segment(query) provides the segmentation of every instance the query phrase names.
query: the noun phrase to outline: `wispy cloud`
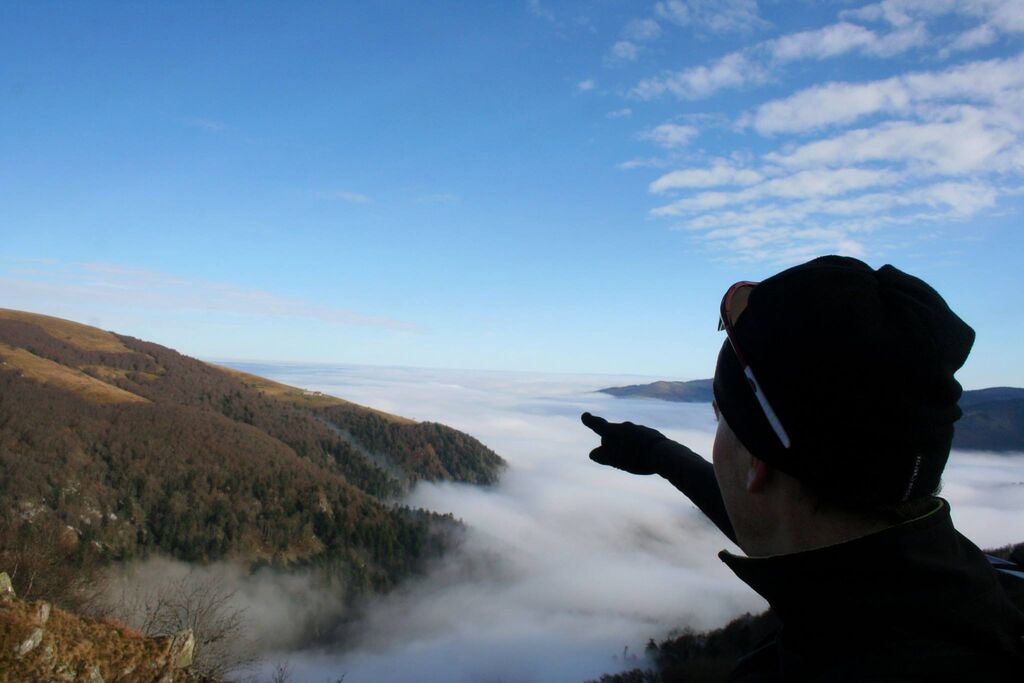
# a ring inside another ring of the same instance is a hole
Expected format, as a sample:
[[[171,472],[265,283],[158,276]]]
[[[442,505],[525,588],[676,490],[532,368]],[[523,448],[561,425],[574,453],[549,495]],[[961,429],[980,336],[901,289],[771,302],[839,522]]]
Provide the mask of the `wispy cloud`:
[[[595,89],[597,84],[594,79],[586,79],[579,81],[576,85],[576,89],[581,92],[587,92]]]
[[[655,5],[655,14],[658,18],[682,26],[689,26],[714,33],[743,32],[765,27],[769,24],[760,16],[757,0],[665,0]]]
[[[348,190],[333,190],[320,193],[320,196],[325,199],[337,200],[354,204],[364,204],[372,201],[368,195],[361,193]]]
[[[606,117],[612,119],[627,118],[631,116],[633,112],[632,108],[626,107],[610,111],[606,113]]]
[[[648,140],[666,149],[673,149],[687,145],[699,132],[697,128],[693,126],[670,123],[664,123],[644,131],[640,135],[641,139]]]
[[[768,73],[761,65],[750,61],[742,52],[734,52],[726,55],[711,64],[692,67],[681,71],[667,73],[640,81],[631,91],[631,95],[643,100],[653,99],[667,93],[682,99],[700,99],[726,88],[733,88],[768,80]]]
[[[611,57],[616,60],[628,61],[632,61],[636,60],[639,54],[639,48],[636,43],[626,40],[622,40],[616,42],[611,49]]]
[[[621,32],[621,39],[614,43],[610,50],[608,60],[612,63],[634,61],[639,57],[644,44],[657,39],[662,33],[661,25],[655,20],[650,18],[635,19],[628,22]]]
[[[1019,159],[1020,137],[1012,131],[992,124],[987,112],[965,108],[953,120],[930,122],[898,121],[885,122],[872,127],[853,130],[831,137],[804,144],[789,150],[765,155],[768,161],[790,168],[801,168],[882,162],[897,163],[908,167],[908,171],[921,175],[953,175],[1001,170],[1016,165]]]
[[[789,34],[756,46],[753,51],[762,51],[777,64],[784,64],[792,61],[814,59],[819,60],[837,57],[852,52],[859,52],[866,55],[879,57],[890,56],[925,44],[928,38],[928,31],[922,23],[915,23],[881,35],[862,26],[843,21],[818,29]]]
[[[981,20],[1005,32],[1024,32],[1024,4],[1017,0],[884,0],[880,2],[845,10],[840,13],[841,17],[873,22],[882,21],[897,27],[904,27],[918,20],[931,20],[948,15],[954,15]]]
[[[527,11],[534,16],[550,21],[555,21],[554,13],[544,4],[539,0],[527,0]]]
[[[862,83],[832,82],[800,90],[789,97],[770,101],[761,105],[751,114],[741,117],[739,125],[751,125],[761,134],[804,132],[836,125],[847,125],[861,118],[878,114],[911,114],[915,105],[943,102],[964,102],[998,104],[1019,96],[1024,86],[1024,54],[1011,58],[973,62],[939,71],[914,72],[890,78]]]
[[[735,205],[740,205],[768,198],[793,199],[804,199],[836,196],[885,184],[891,184],[899,179],[899,175],[890,171],[854,168],[818,169],[802,171],[762,181],[741,191],[729,192],[703,192],[653,210],[656,215],[677,215],[690,211],[700,211]]]
[[[223,316],[242,316],[283,319],[308,319],[330,324],[379,328],[396,332],[418,332],[419,328],[415,325],[388,317],[361,313],[353,310],[280,295],[266,290],[241,286],[233,283],[183,277],[161,272],[109,263],[38,263],[31,273],[12,273],[9,268],[0,278],[8,305],[42,312],[76,310],[87,312],[99,307],[116,307],[125,314],[134,311],[144,315],[161,315],[184,312],[208,312]]]
[[[998,40],[998,33],[996,29],[989,24],[984,24],[965,31],[956,36],[954,40],[941,52],[942,56],[947,57],[950,53],[968,51],[992,44]]]
[[[657,39],[663,33],[660,25],[656,20],[649,18],[643,19],[635,19],[628,22],[623,30],[623,35],[626,40],[641,42],[651,41]]]
[[[192,118],[185,121],[185,123],[190,126],[207,132],[216,133],[222,132],[228,128],[223,122],[207,118]]]
[[[631,170],[641,168],[666,168],[671,162],[667,159],[656,157],[649,157],[647,158],[639,158],[631,159],[620,163],[616,166],[623,170]]]
[[[638,136],[667,150],[662,157],[637,157],[619,164],[619,169],[662,169],[648,184],[649,192],[660,200],[648,214],[668,220],[700,242],[742,259],[786,260],[823,250],[860,255],[884,241],[887,231],[901,229],[904,243],[916,233],[936,235],[935,226],[953,230],[980,213],[994,209],[1002,199],[1019,196],[1024,176],[1024,54],[966,62],[963,55],[1024,31],[1024,2],[1017,0],[886,0],[838,11],[834,18],[820,26],[763,38],[710,59],[643,78],[625,91],[637,116],[648,101],[671,98],[689,102],[718,96],[720,118],[709,122],[702,142],[712,149],[678,153],[698,136],[698,127],[671,122],[648,128]],[[650,16],[625,23],[610,53],[622,61],[636,60],[649,43],[684,28],[699,34],[732,34],[730,41],[768,27],[754,1],[665,0],[656,3]],[[801,69],[801,88],[748,107],[745,113],[726,112],[738,98],[750,101],[765,84],[777,94],[798,62],[871,60],[888,77],[861,81],[814,80],[815,64]],[[716,148],[712,133],[745,135],[748,147]],[[942,61],[953,58],[961,63],[942,67]],[[688,123],[695,114],[686,104]]]
[[[734,185],[751,185],[763,181],[763,176],[760,172],[747,168],[738,167],[725,160],[716,160],[713,165],[707,168],[692,168],[676,170],[661,176],[651,184],[649,188],[651,193],[658,194],[671,190]]]
[[[757,85],[771,81],[785,64],[801,60],[820,60],[834,58],[854,52],[878,58],[890,57],[925,45],[930,37],[924,22],[914,22],[879,33],[845,20],[822,28],[788,34],[760,42],[743,49],[729,53],[711,62],[643,79],[631,89],[630,94],[641,99],[651,99],[667,94],[688,100],[707,98],[720,90]]]

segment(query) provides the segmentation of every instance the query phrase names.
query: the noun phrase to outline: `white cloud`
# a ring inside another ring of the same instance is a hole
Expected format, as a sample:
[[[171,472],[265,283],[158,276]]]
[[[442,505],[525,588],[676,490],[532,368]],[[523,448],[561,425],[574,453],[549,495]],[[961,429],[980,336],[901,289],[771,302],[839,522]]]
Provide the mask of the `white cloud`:
[[[555,17],[552,11],[542,4],[540,0],[527,0],[527,9],[529,13],[537,17],[550,21],[555,21]]]
[[[728,185],[750,185],[760,182],[763,178],[762,174],[752,169],[735,167],[727,162],[719,160],[708,168],[692,168],[676,170],[661,176],[650,184],[649,189],[651,193],[657,194],[672,190],[688,188],[701,188]]]
[[[834,82],[802,90],[786,98],[771,101],[761,105],[753,115],[741,118],[741,124],[751,124],[761,134],[810,131],[832,125],[844,125],[874,114],[900,114],[909,112],[913,104],[954,100],[992,103],[1000,101],[1012,93],[1024,90],[1024,54],[1010,58],[974,62],[939,71],[910,73],[886,79],[862,83]]]
[[[900,178],[897,174],[883,170],[852,168],[835,169],[817,169],[801,171],[781,177],[766,180],[743,190],[734,192],[713,191],[703,192],[653,209],[652,214],[656,216],[674,216],[696,211],[705,211],[732,205],[739,205],[768,198],[803,199],[835,196],[884,184],[896,182]]]
[[[841,18],[851,18],[866,21],[885,21],[894,26],[900,27],[905,26],[913,22],[915,18],[923,17],[932,18],[955,11],[955,6],[958,0],[883,0],[882,2],[870,4],[859,8],[851,9],[840,12]]]
[[[756,0],[665,0],[655,5],[655,13],[657,17],[681,26],[688,26],[716,33],[742,32],[766,26],[767,22],[760,17]]]
[[[886,122],[873,127],[849,131],[834,137],[805,144],[790,151],[765,155],[767,160],[789,168],[801,168],[858,164],[873,162],[903,163],[919,174],[963,174],[973,172],[989,172],[999,170],[1009,163],[999,156],[1018,141],[1014,134],[1003,129],[987,125],[984,113],[967,109],[959,119],[946,122],[922,123],[903,121]]]
[[[668,165],[669,162],[665,159],[653,157],[647,158],[639,158],[628,160],[617,165],[618,169],[629,170],[640,168],[662,168]]]
[[[1024,32],[1024,3],[1020,0],[884,0],[880,2],[841,12],[840,17],[857,19],[865,21],[885,21],[894,26],[901,27],[906,26],[917,19],[931,19],[951,14],[980,19],[992,24],[1007,32]]]
[[[998,40],[998,34],[995,28],[989,24],[982,24],[959,34],[951,44],[945,49],[944,53],[967,51],[992,44]]]
[[[969,217],[981,210],[994,206],[998,196],[997,189],[981,183],[942,182],[911,192],[910,201],[917,200],[930,206],[947,207],[960,216]]]
[[[699,132],[696,127],[671,123],[665,123],[659,125],[640,134],[641,139],[649,140],[662,147],[669,149],[677,148],[687,145],[692,138],[696,136]]]
[[[635,19],[628,22],[622,31],[620,40],[613,44],[607,61],[612,63],[621,62],[635,61],[640,54],[643,44],[655,40],[661,35],[662,31],[660,24],[654,19],[646,18],[644,19]]]
[[[610,50],[613,58],[624,61],[633,61],[637,59],[639,53],[639,49],[635,43],[627,40],[622,40],[615,43]]]
[[[627,118],[631,116],[633,112],[632,109],[627,107],[607,112],[605,117],[612,119]]]
[[[789,34],[753,45],[743,50],[730,53],[708,65],[703,65],[644,79],[632,89],[631,94],[642,99],[652,99],[668,92],[682,99],[700,99],[726,88],[732,88],[768,81],[772,68],[797,60],[833,58],[854,51],[877,57],[888,57],[928,43],[929,35],[924,23],[913,22],[882,35],[858,25],[844,21],[817,29]]]
[[[930,40],[930,35],[924,23],[920,22],[915,22],[898,30],[882,35],[875,45],[871,46],[867,53],[880,57],[890,57],[913,48],[927,45]]]
[[[840,217],[861,219],[858,229],[873,229],[884,224],[904,224],[915,221],[952,220],[970,216],[995,204],[998,194],[994,188],[981,182],[941,182],[899,192],[887,191],[866,193],[844,198],[816,198],[804,201],[766,204],[743,210],[698,215],[685,226],[697,230],[706,230],[742,226],[762,227],[772,225],[798,224],[810,217]],[[916,208],[919,212],[901,216],[897,211]],[[935,209],[938,213],[919,213],[923,209]],[[850,230],[850,222],[837,223]]]
[[[681,99],[698,99],[707,97],[722,89],[739,87],[747,84],[763,82],[769,76],[761,65],[749,61],[743,53],[735,52],[726,55],[710,65],[702,65],[643,80],[632,89],[631,94],[641,99],[652,99],[667,93],[672,94]]]
[[[856,50],[864,54],[881,57],[887,57],[927,43],[929,34],[922,23],[915,23],[880,36],[865,28],[846,22],[841,22],[819,29],[790,34],[755,45],[745,50],[730,53],[707,65],[701,65],[641,80],[631,91],[632,95],[641,99],[653,99],[667,93],[672,94],[681,99],[702,99],[724,89],[762,83],[769,80],[772,68],[793,61],[836,57]]]
[[[370,197],[362,193],[346,190],[337,190],[320,193],[320,196],[326,199],[333,199],[355,204],[362,204],[371,202]]]
[[[750,155],[662,173],[648,184],[650,194],[672,196],[651,209],[649,214],[684,221],[676,225],[701,233],[694,238],[747,259],[804,253],[807,246],[827,244],[862,254],[882,231],[936,223],[949,225],[995,206],[999,199],[1014,193],[1024,170],[1024,58],[1023,54],[922,71],[889,70],[899,75],[867,82],[821,82],[763,103],[735,119],[734,133],[751,129],[762,136],[780,136],[778,147]],[[1024,1],[890,0],[840,13],[838,22],[754,43],[710,62],[640,80],[628,94],[645,101],[671,94],[682,101],[705,98],[728,89],[741,89],[765,83],[783,84],[783,67],[798,61],[831,59],[851,55],[887,59],[928,45],[940,57],[993,43],[1016,26],[1018,11],[1024,18]],[[697,26],[694,3],[659,3],[656,17],[665,22]],[[971,21],[972,30],[953,29],[942,16]],[[639,158],[622,164],[623,169],[655,165]],[[1003,16],[1005,26],[993,21]]]
[[[592,79],[586,79],[577,83],[576,87],[578,91],[585,92],[593,90],[596,86],[596,81]]]
[[[811,58],[820,59],[834,57],[856,49],[866,48],[877,43],[878,37],[871,31],[860,26],[846,22],[841,22],[818,29],[789,34],[764,44],[775,61],[786,62]]]
[[[653,19],[648,18],[646,19],[638,19],[630,21],[623,30],[623,34],[624,38],[631,41],[644,42],[657,39],[662,33],[661,27],[657,21]]]

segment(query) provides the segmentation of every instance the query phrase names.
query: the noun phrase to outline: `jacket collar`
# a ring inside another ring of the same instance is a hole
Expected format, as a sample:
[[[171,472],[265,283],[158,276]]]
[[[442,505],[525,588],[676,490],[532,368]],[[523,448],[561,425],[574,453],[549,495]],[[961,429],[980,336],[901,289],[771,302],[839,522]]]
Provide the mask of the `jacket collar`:
[[[835,625],[839,614],[858,614],[867,619],[918,620],[922,614],[934,613],[936,590],[952,601],[991,591],[995,579],[983,555],[953,529],[948,502],[936,497],[934,509],[920,517],[844,543],[802,552],[766,557],[742,557],[723,551],[718,555],[740,578],[768,601],[787,629],[797,628],[811,632],[827,624]]]

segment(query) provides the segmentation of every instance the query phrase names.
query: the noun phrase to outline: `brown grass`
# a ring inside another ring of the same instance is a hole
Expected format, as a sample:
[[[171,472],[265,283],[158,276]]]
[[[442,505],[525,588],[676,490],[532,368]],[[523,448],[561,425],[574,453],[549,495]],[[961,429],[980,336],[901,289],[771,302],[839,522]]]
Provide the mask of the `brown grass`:
[[[105,681],[141,682],[150,683],[160,678],[161,674],[170,673],[174,681],[190,680],[187,671],[171,671],[166,658],[170,641],[166,638],[147,638],[120,624],[109,621],[98,621],[53,608],[45,625],[39,619],[41,603],[14,599],[0,602],[0,682],[54,680],[59,669],[67,677],[60,680],[88,681],[91,670],[97,669]],[[29,637],[33,630],[42,627],[43,640],[32,650],[20,658],[15,655],[16,648]]]
[[[131,351],[112,333],[79,323],[55,317],[29,312],[0,308],[0,318],[12,319],[37,325],[53,337],[71,344],[85,350],[103,351],[117,353],[127,353]]]
[[[20,370],[25,377],[47,384],[51,384],[76,393],[91,401],[102,403],[148,402],[147,399],[92,377],[80,371],[40,357],[29,352],[0,342],[0,361],[6,369],[14,368]]]
[[[268,396],[304,407],[311,408],[335,406],[340,405],[371,412],[383,418],[393,422],[405,424],[415,424],[415,420],[396,415],[358,404],[336,397],[325,394],[309,392],[305,390],[280,383],[255,375],[231,368],[210,363],[210,365],[233,376],[253,388]]]

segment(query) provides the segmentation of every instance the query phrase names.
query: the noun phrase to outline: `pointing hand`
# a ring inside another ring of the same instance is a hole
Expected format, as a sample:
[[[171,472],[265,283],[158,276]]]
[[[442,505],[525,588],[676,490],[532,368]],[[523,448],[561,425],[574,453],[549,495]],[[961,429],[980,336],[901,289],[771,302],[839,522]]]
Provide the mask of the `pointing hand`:
[[[664,453],[656,453],[655,445],[668,439],[663,434],[651,428],[630,422],[618,423],[611,423],[603,418],[584,412],[581,417],[583,423],[601,437],[601,446],[591,451],[590,458],[598,463],[615,467],[634,474],[645,475],[659,473],[664,459]]]

